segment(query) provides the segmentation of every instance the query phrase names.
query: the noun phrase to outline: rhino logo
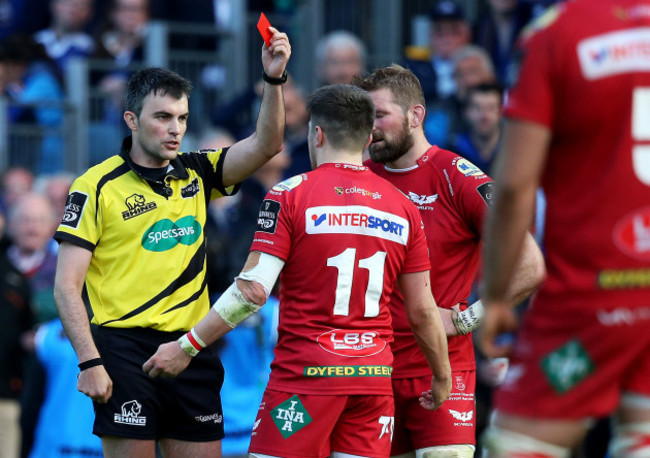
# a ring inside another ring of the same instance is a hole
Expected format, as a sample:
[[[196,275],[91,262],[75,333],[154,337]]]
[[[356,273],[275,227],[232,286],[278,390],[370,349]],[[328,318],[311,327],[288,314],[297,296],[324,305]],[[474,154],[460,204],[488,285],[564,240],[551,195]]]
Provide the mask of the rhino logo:
[[[145,197],[140,194],[133,194],[125,199],[125,203],[127,207],[127,210],[122,212],[122,216],[125,221],[132,218],[157,208],[156,203],[151,201],[146,203]]]
[[[121,409],[121,413],[114,413],[114,422],[117,423],[130,425],[137,426],[145,426],[147,419],[145,416],[140,416],[142,409],[142,405],[136,400],[132,400],[126,402],[122,404]]]
[[[121,409],[122,415],[126,417],[138,417],[141,412],[142,406],[138,401],[134,400],[123,403]]]
[[[141,207],[145,205],[145,199],[143,195],[137,194],[132,194],[132,195],[126,198],[125,202],[127,206],[128,209],[132,211],[139,207]]]

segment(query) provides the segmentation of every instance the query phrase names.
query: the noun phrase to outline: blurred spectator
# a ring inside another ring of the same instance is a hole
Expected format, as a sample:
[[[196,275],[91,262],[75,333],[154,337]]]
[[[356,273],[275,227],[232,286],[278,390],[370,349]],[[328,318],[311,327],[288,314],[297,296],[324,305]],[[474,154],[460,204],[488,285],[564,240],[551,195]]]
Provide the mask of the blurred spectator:
[[[456,87],[454,93],[446,97],[430,107],[424,126],[426,138],[433,144],[442,145],[449,143],[450,138],[466,129],[463,113],[466,98],[469,88],[482,83],[490,83],[496,80],[493,65],[489,56],[486,51],[476,45],[466,45],[455,52],[451,59],[453,76]]]
[[[204,131],[199,137],[198,146],[197,150],[216,150],[233,145],[236,141],[235,137],[227,129],[216,127]]]
[[[58,216],[47,196],[35,193],[27,193],[10,209],[7,228],[11,243],[7,251],[7,255],[12,264],[29,279],[32,297],[32,311],[37,325],[58,317],[53,295],[54,280],[57,258],[56,253],[51,249],[53,236],[59,221]],[[34,333],[24,336],[23,344],[29,352],[24,365],[24,386],[21,397],[22,456],[26,456],[32,445],[35,425],[43,398],[45,375],[33,352],[34,346]]]
[[[454,136],[448,148],[464,157],[489,175],[500,143],[502,127],[502,115],[503,87],[498,83],[484,83],[477,86],[471,87],[466,97],[464,112],[464,118],[467,129],[463,132]]]
[[[51,62],[42,45],[27,35],[11,35],[0,41],[0,89],[10,103],[8,116],[10,124],[35,124],[43,129],[42,137],[36,136],[34,144],[10,132],[9,162],[13,165],[20,165],[41,173],[60,171],[64,166],[63,139],[58,131],[63,123],[63,105],[64,95],[55,65]]]
[[[192,24],[217,25],[216,6],[219,1],[193,0],[151,0],[151,18],[169,22],[179,22]],[[217,47],[217,38],[212,36],[183,34],[172,34],[169,46],[173,49],[198,50],[205,51],[216,51]]]
[[[86,29],[92,17],[94,0],[50,0],[51,21],[49,27],[40,31],[35,34],[35,40],[43,45],[50,58],[54,60],[63,74],[68,59],[75,57],[89,57],[94,50],[94,42],[92,36],[87,33]]]
[[[307,109],[305,95],[301,87],[296,84],[295,80],[289,80],[285,86],[283,92],[285,107],[286,120],[285,141],[285,149],[288,154],[280,164],[282,167],[286,167],[283,175],[285,178],[310,171],[311,167],[307,140],[309,116]],[[272,186],[274,183],[266,183]]]
[[[521,0],[488,0],[488,13],[482,16],[474,32],[474,39],[476,44],[487,50],[496,69],[496,75],[502,84],[509,86],[513,81],[511,62],[515,42],[521,30],[531,18],[531,4]]]
[[[58,318],[41,325],[36,333],[35,344],[35,353],[45,372],[45,386],[44,401],[39,413],[33,446],[29,458],[54,458],[99,457],[103,456],[100,438],[91,434],[94,417],[92,402],[76,388],[76,379],[79,372],[77,365],[79,361]]]
[[[235,139],[242,139],[248,136],[254,129],[256,117],[262,94],[263,82],[261,79],[236,96],[228,103],[212,107],[210,115],[212,124],[226,129],[234,135]]]
[[[3,213],[8,213],[9,209],[24,195],[31,191],[34,185],[35,178],[33,173],[28,169],[20,167],[12,167],[5,171],[0,179],[0,200]],[[5,231],[0,231],[3,235]]]
[[[142,62],[144,39],[150,16],[148,0],[111,0],[104,15],[105,21],[100,26],[95,38],[96,48],[92,58],[107,59],[112,62],[112,71],[92,72],[91,84],[97,86],[104,97],[102,113],[95,117],[100,119],[99,123],[91,124],[90,129],[91,148],[90,153],[91,164],[96,164],[109,157],[121,146],[121,140],[125,135],[126,126],[123,120],[123,111],[126,83],[134,70],[134,65]]]
[[[35,191],[45,194],[50,200],[57,214],[57,221],[61,221],[65,208],[70,187],[75,177],[71,174],[67,173],[60,173],[53,175],[47,175],[38,177],[34,186]]]
[[[366,48],[362,41],[355,35],[347,31],[342,30],[338,30],[329,33],[321,38],[316,45],[315,52],[315,59],[317,76],[321,85],[340,84],[349,84],[354,76],[363,76],[366,72]]]
[[[206,255],[207,259],[206,274],[208,289],[211,298],[215,298],[229,286],[232,279],[230,275],[231,263],[230,248],[231,242],[226,219],[227,208],[232,204],[238,195],[213,200],[208,207],[207,218],[205,227],[206,237]],[[198,150],[216,150],[230,146],[237,141],[228,130],[221,128],[213,128],[202,133],[198,140]]]
[[[29,278],[32,286],[33,302],[33,309],[37,322],[41,323],[52,319],[58,316],[53,296],[54,275],[56,264],[56,253],[52,248],[52,237],[59,222],[58,213],[54,208],[51,201],[46,195],[37,193],[27,193],[10,209],[8,223],[8,234],[11,240],[11,244],[8,249],[7,254],[14,266]]]
[[[417,76],[421,83],[428,109],[437,101],[454,94],[456,87],[453,77],[453,66],[452,55],[458,50],[471,42],[471,30],[470,25],[466,19],[464,11],[460,5],[450,0],[442,0],[437,3],[430,12],[432,26],[430,44],[430,56],[429,60],[411,59],[406,59],[402,65],[408,68]]]
[[[134,61],[142,60],[142,48],[147,25],[150,17],[148,0],[112,0],[105,15],[106,21],[100,28],[97,38],[97,49],[93,57],[113,59],[118,68],[125,68]]]
[[[24,350],[21,344],[22,335],[31,329],[33,322],[30,306],[30,287],[28,281],[11,263],[6,256],[6,252],[3,248],[0,252],[0,321],[2,328],[0,335],[0,458],[16,458],[20,455],[21,433],[19,420],[20,412],[19,394],[22,386],[22,366]],[[0,212],[0,232],[4,234],[4,216]]]
[[[27,34],[31,34],[47,26],[49,18],[47,6],[48,0],[0,0],[0,39],[18,33]]]

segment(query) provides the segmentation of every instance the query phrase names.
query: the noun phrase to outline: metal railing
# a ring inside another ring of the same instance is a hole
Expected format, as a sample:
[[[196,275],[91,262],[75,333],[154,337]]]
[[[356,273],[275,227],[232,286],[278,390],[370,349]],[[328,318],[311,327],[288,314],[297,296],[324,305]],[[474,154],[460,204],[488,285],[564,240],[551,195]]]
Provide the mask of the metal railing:
[[[174,70],[193,81],[194,88],[190,103],[190,134],[196,135],[210,125],[210,111],[216,106],[231,99],[259,80],[261,72],[260,52],[261,41],[255,26],[260,13],[247,11],[246,1],[230,0],[230,22],[221,29],[210,25],[152,22],[149,27],[144,50],[144,62],[120,69],[111,61],[79,59],[70,63],[64,76],[66,96],[63,122],[54,133],[36,125],[10,126],[6,115],[7,102],[0,99],[0,168],[23,163],[39,173],[42,164],[35,157],[36,144],[55,134],[63,139],[61,166],[68,172],[78,173],[118,151],[122,137],[127,132],[123,121],[121,100],[114,100],[99,88],[94,75],[119,70],[131,72],[143,66],[163,66]],[[293,51],[289,70],[306,91],[311,91],[317,84],[313,53],[319,38],[332,30],[345,29],[357,34],[368,47],[368,69],[401,61],[405,45],[423,38],[412,35],[417,23],[421,22],[431,3],[427,0],[302,0],[291,14],[268,13],[271,23],[291,36]],[[215,45],[204,49],[174,45],[198,39]],[[463,3],[471,4],[473,0],[467,0]]]

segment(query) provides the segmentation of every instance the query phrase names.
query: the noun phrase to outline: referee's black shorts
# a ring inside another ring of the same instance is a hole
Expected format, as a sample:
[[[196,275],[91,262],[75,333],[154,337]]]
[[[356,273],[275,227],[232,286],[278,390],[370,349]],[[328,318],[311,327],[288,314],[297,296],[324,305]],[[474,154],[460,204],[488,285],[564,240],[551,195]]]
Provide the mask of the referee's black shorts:
[[[98,436],[108,435],[128,438],[150,440],[166,438],[195,442],[219,440],[224,437],[223,416],[220,395],[220,390],[223,383],[224,370],[214,345],[204,349],[193,359],[185,371],[175,378],[152,378],[142,371],[142,366],[155,352],[160,344],[178,339],[184,332],[164,332],[146,328],[132,328],[126,329],[97,326],[92,326],[93,336],[107,371],[113,382],[113,393],[107,404],[94,403],[96,416],[93,431]]]

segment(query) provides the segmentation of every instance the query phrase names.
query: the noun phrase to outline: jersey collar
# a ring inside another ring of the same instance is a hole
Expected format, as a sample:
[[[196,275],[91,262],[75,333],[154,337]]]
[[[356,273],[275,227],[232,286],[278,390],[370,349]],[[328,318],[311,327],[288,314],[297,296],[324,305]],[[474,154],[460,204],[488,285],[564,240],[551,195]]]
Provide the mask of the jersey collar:
[[[189,174],[178,156],[170,161],[166,176],[170,176],[177,179],[185,179],[189,178]],[[129,153],[132,147],[132,136],[128,136],[123,139],[120,156],[136,174],[144,179],[147,179],[139,173]]]

